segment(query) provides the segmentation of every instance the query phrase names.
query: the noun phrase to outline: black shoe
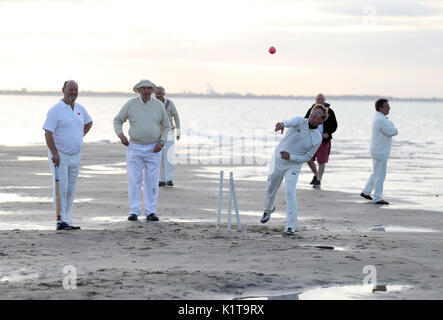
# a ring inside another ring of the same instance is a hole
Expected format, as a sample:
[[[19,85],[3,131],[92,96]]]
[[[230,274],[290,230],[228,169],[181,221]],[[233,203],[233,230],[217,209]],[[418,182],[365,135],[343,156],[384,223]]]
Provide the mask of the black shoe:
[[[316,180],[313,185],[313,188],[320,189],[321,188],[321,184],[320,180]]]
[[[295,231],[291,228],[288,227],[286,230],[286,235],[294,235],[295,233]]]
[[[128,218],[128,220],[133,221],[137,221],[138,220],[138,216],[135,214],[131,214]]]
[[[162,187],[166,185],[166,183],[162,181],[159,182],[159,187]]]
[[[376,204],[387,205],[390,203],[384,200],[380,200],[380,201],[375,202]]]
[[[167,183],[167,186],[172,186],[170,187],[174,186],[173,182],[171,181],[167,181],[166,185]]]
[[[360,195],[362,197],[368,200],[372,200],[372,197],[369,195],[367,195],[362,192]]]
[[[57,225],[57,230],[72,230],[72,227],[70,226],[65,222],[61,222],[61,223]]]
[[[156,213],[151,213],[150,215],[146,216],[146,220],[147,222],[152,221],[159,221],[159,218],[154,214]]]
[[[314,176],[310,183],[312,185],[314,185],[317,180],[317,178],[318,177]]]
[[[275,210],[275,205],[272,210],[268,211],[264,211],[264,213],[260,221],[261,223],[265,223],[270,220],[271,215]]]
[[[71,230],[80,230],[82,229],[78,226],[70,226],[71,228]]]

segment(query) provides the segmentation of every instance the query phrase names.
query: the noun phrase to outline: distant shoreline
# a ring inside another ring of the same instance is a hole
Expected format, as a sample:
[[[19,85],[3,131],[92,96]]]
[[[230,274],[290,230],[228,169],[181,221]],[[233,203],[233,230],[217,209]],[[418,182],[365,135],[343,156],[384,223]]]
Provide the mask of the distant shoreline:
[[[289,100],[312,99],[314,96],[295,96],[291,95],[287,96],[279,95],[257,95],[249,94],[243,95],[234,93],[220,94],[209,94],[187,93],[168,93],[168,97],[193,98],[213,98],[236,99],[276,99]],[[391,100],[402,101],[427,102],[443,102],[443,98],[438,98],[434,97],[430,98],[406,98],[377,95],[328,95],[328,100],[368,100],[373,101],[381,97]],[[53,91],[34,91],[12,90],[0,90],[0,95],[17,95],[40,96],[58,96],[62,93]],[[107,97],[120,96],[133,96],[135,93],[123,92],[104,92],[82,91],[81,96],[103,96]]]

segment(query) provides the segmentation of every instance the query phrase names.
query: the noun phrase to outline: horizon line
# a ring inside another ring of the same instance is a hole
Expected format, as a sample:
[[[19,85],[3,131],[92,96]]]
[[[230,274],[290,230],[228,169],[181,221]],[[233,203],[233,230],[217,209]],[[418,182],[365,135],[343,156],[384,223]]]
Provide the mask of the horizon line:
[[[169,93],[166,95],[173,97],[183,97],[206,98],[262,98],[285,99],[309,99],[315,97],[315,95],[289,95],[267,94],[258,95],[250,93],[242,94],[233,92],[221,93],[196,93],[184,91],[180,93]],[[398,97],[370,94],[327,94],[327,96],[337,99],[356,99],[371,100],[381,98],[385,98],[395,100],[420,101],[426,101],[443,102],[443,97],[432,97],[428,98],[418,97]],[[0,95],[60,95],[62,91],[45,91],[41,90],[29,91],[27,89],[17,90],[8,90],[0,89]],[[86,90],[82,91],[80,95],[91,96],[131,96],[136,94],[132,92],[110,91],[105,92],[99,91]]]

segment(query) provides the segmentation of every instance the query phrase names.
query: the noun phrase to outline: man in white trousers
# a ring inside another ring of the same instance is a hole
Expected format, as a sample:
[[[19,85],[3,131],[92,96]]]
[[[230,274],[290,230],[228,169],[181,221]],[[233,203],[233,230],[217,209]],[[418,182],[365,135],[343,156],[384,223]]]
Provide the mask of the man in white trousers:
[[[164,87],[158,86],[155,92],[156,98],[164,104],[170,120],[171,129],[168,135],[167,141],[164,148],[162,150],[162,156],[160,172],[160,177],[159,186],[166,186],[173,187],[174,171],[175,140],[175,138],[180,141],[180,118],[174,103],[170,100],[165,97],[166,93]]]
[[[318,129],[318,125],[322,124],[328,117],[327,110],[324,106],[317,104],[312,109],[309,118],[297,117],[277,123],[274,130],[283,132],[285,127],[289,128],[284,137],[276,148],[271,163],[271,172],[268,176],[266,186],[266,196],[264,213],[260,223],[266,223],[275,209],[274,203],[276,194],[284,178],[285,179],[286,193],[287,218],[286,223],[286,235],[294,235],[297,221],[297,209],[296,186],[302,164],[310,160],[317,150],[322,140],[322,137]]]
[[[48,155],[49,163],[52,174],[54,203],[55,207],[56,196],[55,185],[55,167],[58,167],[59,175],[60,197],[60,210],[61,220],[57,226],[57,230],[66,230],[81,229],[72,225],[73,213],[73,203],[74,197],[80,165],[81,151],[84,136],[88,133],[93,123],[91,117],[83,106],[75,102],[78,95],[78,85],[74,80],[69,80],[64,83],[62,90],[64,97],[48,111],[43,128],[45,132],[45,139],[49,150]]]
[[[156,86],[148,80],[142,80],[133,87],[133,91],[140,96],[127,101],[114,119],[114,129],[122,144],[127,146],[126,156],[128,181],[128,191],[130,208],[128,220],[136,221],[141,213],[140,193],[144,175],[143,199],[145,207],[144,213],[146,217],[146,221],[158,221],[157,212],[158,188],[161,157],[161,151],[165,143],[170,127],[170,123],[168,115],[164,106],[160,101],[151,96]],[[130,138],[129,141],[122,131],[122,124],[129,120],[130,127],[128,133]]]
[[[394,124],[387,117],[391,108],[387,99],[378,99],[375,104],[376,113],[373,121],[370,152],[373,160],[373,172],[370,177],[360,195],[364,198],[370,200],[374,203],[384,205],[390,204],[383,199],[383,186],[386,175],[387,163],[390,153],[392,141],[392,136],[398,135],[398,131]],[[374,189],[374,195],[372,198],[371,193]]]

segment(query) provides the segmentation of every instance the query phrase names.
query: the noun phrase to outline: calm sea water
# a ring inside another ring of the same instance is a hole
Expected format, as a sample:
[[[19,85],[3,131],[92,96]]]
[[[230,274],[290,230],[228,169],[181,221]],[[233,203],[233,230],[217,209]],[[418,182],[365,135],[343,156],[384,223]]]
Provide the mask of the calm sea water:
[[[218,170],[228,163],[243,164],[242,168],[233,169],[237,179],[248,179],[265,182],[268,161],[281,136],[272,132],[276,122],[298,115],[304,115],[313,100],[226,99],[204,98],[174,98],[182,123],[182,139],[176,145],[178,163],[199,163],[203,166],[199,174],[212,175],[216,180]],[[443,211],[443,127],[441,123],[443,116],[443,104],[432,102],[408,102],[390,101],[391,111],[389,116],[399,130],[399,135],[394,138],[385,186],[385,198],[395,203],[390,208],[429,209]],[[356,199],[360,201],[358,196],[371,171],[372,163],[369,153],[371,125],[374,114],[374,103],[370,101],[350,101],[330,100],[331,106],[335,112],[339,126],[334,136],[331,155],[322,183],[322,189],[356,193]],[[58,101],[58,96],[20,96],[0,95],[0,147],[45,144],[42,127],[48,109]],[[77,101],[85,106],[94,120],[94,125],[84,142],[118,142],[112,123],[114,117],[129,97],[84,97],[80,96]],[[312,177],[309,167],[305,165],[297,188],[311,188],[309,182]],[[219,169],[205,165],[220,163]]]

